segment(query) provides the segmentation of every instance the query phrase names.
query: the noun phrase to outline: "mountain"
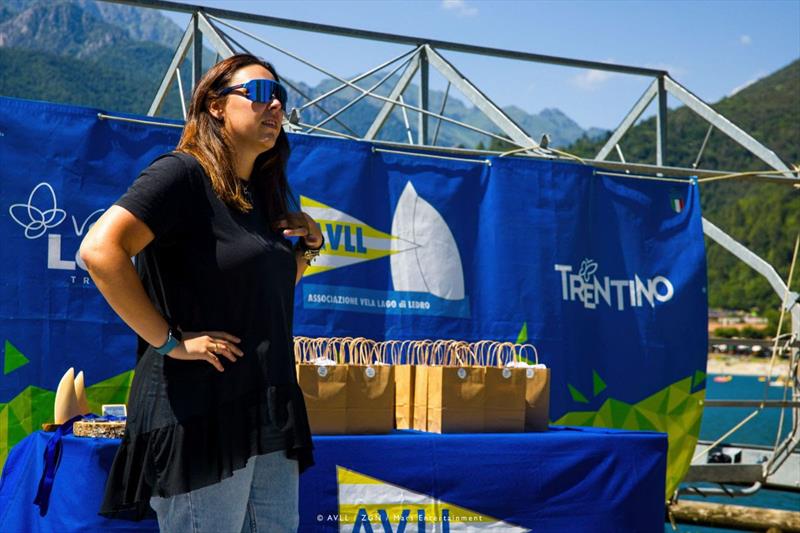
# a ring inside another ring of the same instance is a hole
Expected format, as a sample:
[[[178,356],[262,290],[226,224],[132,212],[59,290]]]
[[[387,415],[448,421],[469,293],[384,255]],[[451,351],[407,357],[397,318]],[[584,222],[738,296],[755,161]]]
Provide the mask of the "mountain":
[[[124,30],[130,39],[138,41],[147,41],[163,45],[173,49],[177,47],[183,34],[183,29],[156,10],[141,8],[91,0],[72,0],[83,9],[99,19]]]
[[[106,110],[141,114],[146,113],[172,56],[181,32],[176,25],[155,11],[95,2],[87,0],[53,2],[9,0],[0,11],[0,70],[4,74],[0,79],[0,94],[101,108]],[[180,107],[177,91],[172,90],[162,109],[165,116],[180,117]],[[146,35],[163,40],[176,40],[170,45],[135,39],[141,35]],[[182,79],[186,87],[190,86],[190,68],[182,68]],[[118,19],[129,21],[132,28],[130,32],[114,24]],[[152,29],[144,29],[151,23]]]
[[[0,83],[0,94],[100,107],[113,111],[145,113],[182,34],[182,29],[155,10],[84,0],[61,1],[31,0],[6,0],[0,8],[0,64],[8,75]],[[563,146],[586,134],[590,137],[598,134],[594,129],[586,132],[559,110],[547,109],[538,114],[532,114],[511,105],[504,110],[537,140],[544,133],[550,134],[552,145]],[[360,135],[367,131],[383,102],[373,98],[365,98],[337,117],[349,126],[349,130],[333,121],[324,128]],[[498,130],[480,111],[450,94],[444,115],[497,134]],[[490,140],[482,134],[443,122],[438,128],[438,145],[471,147]],[[379,139],[401,141],[408,140],[403,112],[397,107],[379,134]],[[301,82],[285,80],[311,98],[322,94],[339,83],[332,79],[312,87]],[[325,100],[320,106],[332,113],[357,95],[355,90],[347,89]],[[329,115],[312,106],[302,114],[303,123],[316,124]],[[180,107],[174,87],[170,99],[162,111],[165,116],[180,117]],[[444,92],[431,91],[430,108],[438,111],[444,98]],[[307,99],[290,89],[288,108],[299,107]],[[406,92],[406,103],[417,105],[417,87],[412,84]],[[416,140],[417,121],[416,113],[407,111],[412,135]],[[379,94],[387,96],[395,76],[378,90]],[[380,79],[375,75],[359,83],[365,89]],[[78,86],[72,81],[77,72],[93,73],[82,76],[84,83]],[[189,87],[189,67],[181,67],[185,87]],[[215,55],[206,49],[203,63],[212,64]],[[429,119],[431,138],[435,135],[438,119]],[[36,68],[36,72],[24,68],[23,57]],[[120,101],[110,101],[109,94],[120,94]],[[60,64],[56,57],[69,58]],[[64,72],[68,63],[70,71]]]
[[[579,125],[558,109],[545,109],[537,114],[531,114],[516,106],[505,106],[502,110],[537,141],[545,133],[549,133],[553,146],[565,146],[584,136],[595,138],[599,135],[605,135],[607,131],[596,128],[585,132]],[[496,134],[500,131],[481,111],[450,94],[443,113],[439,113],[445,96],[443,91],[429,90],[429,109],[448,117]],[[378,111],[383,105],[383,101],[367,97],[337,117],[350,126],[357,135],[363,135],[368,129]],[[440,146],[453,146],[474,147],[479,143],[488,144],[489,138],[482,134],[442,120],[437,141]],[[390,119],[377,137],[383,140],[407,140],[407,133],[402,110],[398,107],[393,112]],[[345,105],[359,94],[355,89],[347,88],[325,99],[322,104],[327,110],[332,111]],[[314,88],[304,84],[302,90],[312,98],[320,95],[341,85],[334,80],[324,80]],[[324,113],[312,107],[307,109],[302,115],[304,122],[314,124],[327,117]],[[409,105],[418,106],[418,86],[412,82],[405,91],[404,102]],[[378,95],[387,96],[400,76],[396,74],[374,91]],[[413,140],[417,138],[417,113],[412,110],[406,110]],[[384,75],[376,74],[358,82],[359,87],[367,89],[374,85]],[[429,134],[433,140],[439,120],[433,117],[429,117]],[[348,132],[331,121],[325,127],[336,131]],[[290,96],[289,107],[303,104],[301,98],[295,101]]]
[[[800,230],[800,190],[785,184],[743,180],[726,180],[701,185],[701,200],[704,216],[772,264],[785,280],[788,276],[794,242]],[[773,151],[789,165],[800,163],[800,58],[785,67],[711,106]],[[774,310],[780,306],[780,299],[763,278],[711,240],[706,239],[709,277],[709,304],[713,307],[745,309]],[[667,162],[671,165],[691,167],[708,129],[708,124],[684,106],[668,112],[668,145]],[[713,131],[699,167],[738,171],[765,170],[768,166],[719,131]],[[622,139],[620,144],[627,161],[655,163],[655,118],[651,117],[634,126]],[[606,136],[598,140],[581,139],[568,148],[570,152],[586,157],[593,157],[605,142]],[[609,159],[618,160],[615,152]]]
[[[156,10],[141,8],[91,0],[71,0],[68,2],[95,19],[104,22],[115,27],[115,31],[124,35],[133,40],[154,42],[172,48],[176,47],[183,32],[176,24]],[[53,0],[4,0],[0,10],[0,22],[4,21],[2,15],[4,9],[10,13],[20,13],[32,8],[54,5]]]
[[[117,45],[126,37],[115,27],[99,20],[73,2],[65,2],[54,4],[37,4],[0,24],[0,48],[18,48],[55,53],[81,59],[93,56]]]

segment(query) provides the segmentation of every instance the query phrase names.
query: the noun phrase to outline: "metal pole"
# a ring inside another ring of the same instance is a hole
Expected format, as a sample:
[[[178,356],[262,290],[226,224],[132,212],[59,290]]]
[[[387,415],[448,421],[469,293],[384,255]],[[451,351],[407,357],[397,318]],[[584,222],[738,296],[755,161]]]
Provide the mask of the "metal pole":
[[[652,77],[667,74],[664,70],[607,63],[493,48],[446,41],[433,40],[416,36],[409,36],[341,27],[261,15],[257,15],[218,8],[160,0],[103,0],[107,2],[172,11],[190,13],[202,10],[208,15],[224,19],[247,22],[304,31],[377,41],[405,44],[416,46],[424,42],[437,49],[476,54],[488,56],[589,69]]]
[[[636,122],[642,114],[648,107],[658,91],[658,84],[657,80],[650,85],[628,113],[608,140],[595,157],[596,160],[604,160],[619,142],[624,135]]]
[[[202,62],[203,44],[202,33],[200,30],[199,20],[200,10],[193,17],[192,21],[193,27],[193,34],[194,38],[193,43],[193,59],[192,64],[193,68],[192,93],[202,77]]]
[[[499,128],[510,139],[502,139],[516,144],[521,147],[538,148],[538,144],[510,117],[484,94],[468,79],[435,50],[426,44],[423,48],[431,65]]]
[[[170,88],[176,72],[187,53],[189,45],[192,43],[194,34],[194,24],[190,21],[177,47],[170,64],[163,78],[155,96],[147,113],[148,116],[155,116],[159,111],[163,103]]]
[[[700,160],[707,145],[709,139],[714,127],[713,125],[709,125],[709,127],[700,148],[696,158],[691,167],[696,168],[699,164]]]
[[[409,142],[409,144],[413,144],[413,139],[412,130],[411,130],[407,112],[405,107],[401,107],[401,110],[404,121]],[[404,102],[403,98],[401,93],[398,97],[401,104]]]
[[[221,55],[225,58],[232,56],[235,53],[232,46],[205,16],[202,12],[198,12],[198,26],[201,31],[201,34],[206,36],[213,45],[216,51],[215,64]]]
[[[180,69],[178,68],[175,76],[177,81],[183,119],[186,120],[187,115],[187,111],[183,86],[182,82],[181,77]]]
[[[774,152],[763,145],[747,133],[727,119],[685,88],[667,76],[664,76],[664,86],[670,93],[721,132],[725,134],[776,170],[783,171],[786,178],[797,181],[797,179],[786,165]]]
[[[443,115],[447,102],[450,88],[452,84],[448,81],[440,110],[439,111],[439,115]],[[431,144],[435,145],[437,141],[442,121],[441,119],[437,119],[437,123],[432,142]]]
[[[390,115],[395,106],[395,101],[399,99],[419,67],[420,56],[421,50],[412,56],[411,60],[383,105],[364,137],[365,141],[374,139]],[[412,140],[409,144],[413,144]]]
[[[664,82],[664,76],[658,76],[658,109],[656,125],[657,129],[656,144],[657,159],[656,163],[659,167],[665,165],[667,150],[667,112],[668,114],[667,99],[668,94],[665,89]]]
[[[419,71],[420,75],[419,96],[419,107],[425,111],[429,111],[429,65],[426,50],[423,46],[420,52],[420,62]],[[423,145],[427,145],[428,133],[428,115],[425,113],[419,113],[418,120],[418,144]]]

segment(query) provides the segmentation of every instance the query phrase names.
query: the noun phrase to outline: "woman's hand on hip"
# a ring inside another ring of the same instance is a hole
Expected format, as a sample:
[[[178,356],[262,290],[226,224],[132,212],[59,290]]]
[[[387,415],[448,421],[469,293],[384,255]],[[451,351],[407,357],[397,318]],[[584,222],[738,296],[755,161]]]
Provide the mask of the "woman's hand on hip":
[[[207,331],[203,332],[182,332],[182,342],[166,355],[179,360],[203,360],[208,362],[221,372],[225,370],[218,357],[223,356],[233,362],[245,354],[237,346],[241,339],[225,332],[215,331]]]
[[[295,236],[303,238],[307,246],[311,248],[319,248],[323,243],[323,236],[319,225],[311,216],[306,213],[301,211],[287,214],[286,218],[276,221],[277,228],[282,230],[283,237],[291,237]]]

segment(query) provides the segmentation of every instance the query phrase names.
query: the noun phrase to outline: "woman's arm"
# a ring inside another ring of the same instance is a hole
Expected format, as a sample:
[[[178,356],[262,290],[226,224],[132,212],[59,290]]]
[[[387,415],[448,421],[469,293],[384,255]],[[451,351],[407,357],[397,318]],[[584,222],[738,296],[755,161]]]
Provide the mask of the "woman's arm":
[[[131,259],[153,240],[154,236],[149,227],[124,208],[112,205],[97,221],[90,229],[80,246],[80,256],[87,266],[90,275],[101,293],[115,312],[121,317],[124,322],[149,344],[159,346],[165,342],[169,328],[167,322],[159,313],[148,297],[140,280]]]
[[[113,309],[131,329],[152,346],[162,346],[167,339],[169,326],[148,297],[133,265],[131,259],[154,239],[154,235],[148,226],[124,208],[115,205],[105,212],[90,229],[80,246],[80,255],[97,287]],[[241,340],[225,332],[210,331],[197,333],[185,332],[183,341],[169,352],[170,357],[187,360],[194,359],[205,359],[220,371],[225,371],[216,354],[222,355],[234,362],[244,354],[235,344]]]

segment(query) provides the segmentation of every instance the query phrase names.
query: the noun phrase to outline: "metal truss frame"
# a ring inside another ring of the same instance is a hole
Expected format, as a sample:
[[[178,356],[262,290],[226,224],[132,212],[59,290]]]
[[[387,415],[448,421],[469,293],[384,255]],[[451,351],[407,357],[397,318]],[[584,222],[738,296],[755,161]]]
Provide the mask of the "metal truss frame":
[[[772,151],[727,119],[669,76],[664,70],[614,64],[514,51],[401,35],[361,30],[159,0],[102,0],[109,2],[192,14],[191,18],[149,109],[148,116],[154,116],[159,112],[174,80],[178,79],[184,113],[186,106],[178,69],[192,46],[193,88],[202,74],[203,38],[224,58],[245,49],[220,26],[236,31],[310,66],[340,82],[336,88],[312,99],[296,91],[308,101],[290,113],[283,126],[298,133],[322,133],[378,143],[377,136],[395,108],[402,109],[409,138],[409,143],[383,143],[394,146],[424,151],[435,146],[441,122],[447,122],[517,146],[520,156],[559,159],[558,153],[538,143],[439,52],[445,50],[501,58],[649,77],[653,80],[594,158],[585,162],[609,170],[680,176],[713,176],[726,173],[719,170],[697,168],[711,133],[715,128],[763,161],[776,172],[771,175],[759,174],[752,178],[785,182],[800,188],[800,170],[790,168]],[[245,22],[317,33],[409,45],[410,50],[350,80],[345,79],[254,34],[234,25],[230,21]],[[800,401],[797,339],[800,334],[800,303],[798,293],[790,291],[772,266],[704,217],[703,230],[708,237],[766,278],[781,299],[791,318],[793,386],[792,401]],[[668,94],[674,97],[710,125],[692,169],[667,166]],[[443,104],[438,113],[429,110],[429,73],[432,66],[448,81],[447,95],[451,86],[457,89],[499,129],[500,135],[445,116]],[[648,108],[653,100],[657,100],[656,119],[656,165],[625,162],[620,143],[624,136]],[[364,135],[357,134],[338,119],[341,113],[364,98],[372,98],[384,103]],[[334,113],[322,109],[320,102],[344,89],[353,89],[358,95]],[[797,445],[800,432],[800,411],[794,407],[791,435],[775,449],[783,457]],[[405,60],[367,90],[355,83],[401,60]],[[321,109],[327,118],[314,125],[301,122],[301,112],[311,106]],[[407,104],[402,96],[418,73],[419,81],[418,106]],[[403,71],[386,97],[375,91],[403,67]],[[418,114],[416,143],[412,137],[407,110]],[[353,135],[323,128],[329,121],[336,121]],[[436,149],[473,155],[492,152],[436,147]],[[436,133],[430,143],[429,118],[437,119]],[[606,161],[612,150],[617,151],[621,162]],[[769,468],[772,472],[777,466],[772,460]]]

